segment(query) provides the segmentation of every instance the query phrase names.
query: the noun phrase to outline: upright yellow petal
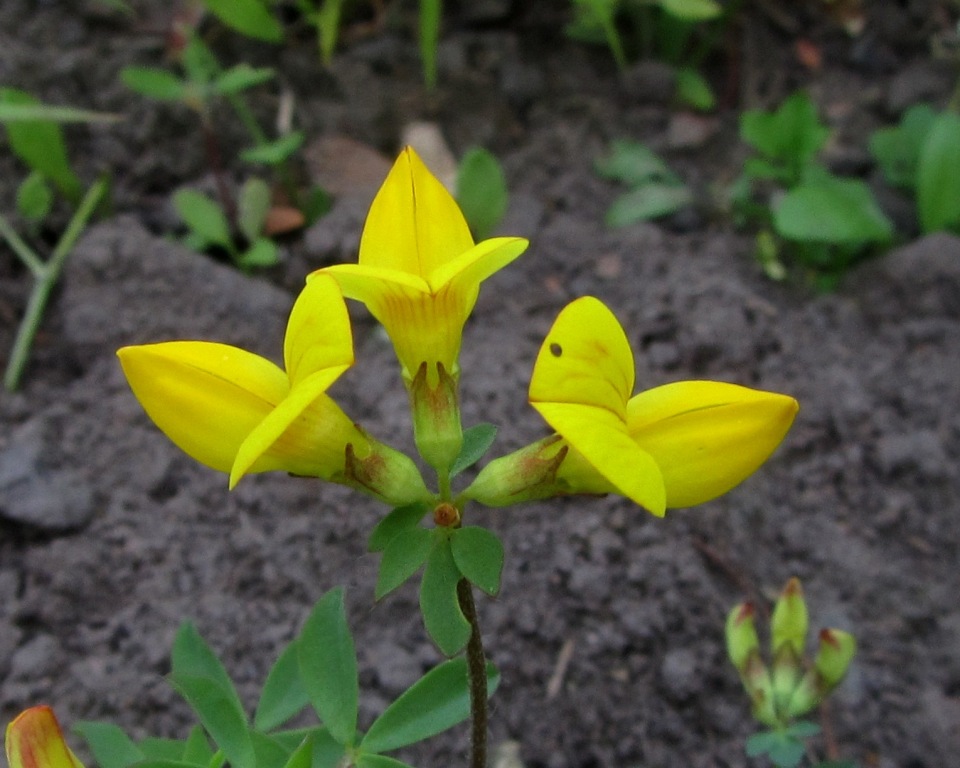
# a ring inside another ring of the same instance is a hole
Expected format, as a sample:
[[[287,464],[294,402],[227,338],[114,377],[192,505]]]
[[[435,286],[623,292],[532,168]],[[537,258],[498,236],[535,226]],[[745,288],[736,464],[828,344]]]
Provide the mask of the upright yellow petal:
[[[455,200],[423,163],[412,148],[407,147],[398,158],[373,202],[362,233],[359,260],[361,264],[397,270],[427,278],[438,267],[471,248],[473,240],[466,222]]]
[[[264,358],[225,344],[197,341],[179,341],[121,348],[117,353],[131,389],[150,418],[181,449],[197,461],[222,472],[230,472],[239,448],[247,436],[286,396],[289,390],[288,378],[280,368]]]
[[[309,281],[294,304],[288,321],[284,342],[284,358],[287,374],[292,385],[321,370],[335,368],[342,372],[351,366],[354,360],[351,326],[345,302],[336,281],[330,276],[319,275],[314,279]]]
[[[639,446],[653,457],[663,472],[668,507],[686,507],[706,502],[727,492],[752,474],[772,453],[784,438],[798,410],[797,400],[784,395],[756,390],[732,384],[706,381],[684,381],[658,387],[641,393],[629,400],[627,420],[630,434]]]
[[[529,390],[529,401],[536,407],[541,403],[557,403],[578,404],[605,409],[622,421],[626,418],[626,403],[632,392],[635,376],[633,355],[623,329],[611,311],[600,301],[592,297],[583,297],[570,303],[561,311],[546,338],[536,360]]]
[[[51,708],[47,706],[37,706],[25,710],[7,726],[5,740],[5,749],[9,768],[83,768],[81,763],[65,743],[60,727]]]
[[[313,374],[296,385],[285,399],[262,420],[246,437],[238,449],[230,473],[229,486],[231,490],[244,475],[253,472],[281,470],[297,475],[330,479],[344,470],[346,444],[351,442],[358,451],[366,446],[367,440],[346,415],[324,392],[345,368],[330,368]]]

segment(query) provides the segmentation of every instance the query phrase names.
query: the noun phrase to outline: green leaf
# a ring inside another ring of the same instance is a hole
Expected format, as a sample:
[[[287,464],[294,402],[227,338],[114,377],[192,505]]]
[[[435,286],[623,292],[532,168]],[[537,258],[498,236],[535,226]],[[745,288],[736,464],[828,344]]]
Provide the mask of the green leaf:
[[[126,734],[122,729],[112,723],[92,722],[87,721],[75,723],[72,730],[84,739],[100,768],[124,768],[145,759],[145,754]]]
[[[706,79],[697,70],[687,67],[682,67],[676,71],[676,90],[677,98],[683,103],[701,111],[710,111],[716,106],[716,99],[710,86]]]
[[[915,188],[918,168],[922,149],[936,118],[936,114],[928,104],[918,104],[905,111],[898,126],[876,130],[869,139],[870,151],[880,166],[887,181],[892,185],[909,190]]]
[[[214,90],[221,94],[234,94],[269,81],[274,77],[274,70],[270,68],[254,68],[244,62],[229,69],[217,77],[214,83]]]
[[[318,43],[322,60],[325,65],[331,62],[339,34],[341,13],[344,0],[323,0],[322,5],[313,18],[318,30]]]
[[[462,577],[454,561],[449,540],[437,543],[427,561],[421,583],[420,596],[420,604],[425,626],[430,636],[445,655],[452,656],[460,652],[465,646],[471,634],[471,628],[460,607],[457,592],[457,584]]]
[[[658,0],[659,5],[665,12],[682,20],[693,22],[710,20],[722,15],[723,7],[713,0]]]
[[[192,94],[199,98],[206,93],[207,87],[221,72],[221,67],[214,53],[195,32],[190,37],[183,51],[180,61],[192,88]]]
[[[145,756],[148,761],[179,761],[185,749],[186,742],[181,740],[152,737],[148,737],[141,741],[138,746]]]
[[[927,233],[944,229],[951,229],[960,225],[960,116],[950,111],[941,114],[934,121],[921,151],[917,175],[917,203],[922,230]]]
[[[283,162],[296,152],[302,144],[305,138],[303,131],[294,131],[279,138],[274,141],[244,150],[240,153],[240,158],[245,162],[253,164],[277,165]]]
[[[302,679],[314,707],[330,733],[340,744],[351,745],[356,735],[358,704],[357,660],[353,640],[346,621],[343,588],[335,588],[324,595],[316,605],[306,622],[297,643]]]
[[[32,122],[43,121],[62,123],[76,123],[115,122],[122,119],[122,115],[96,112],[82,109],[42,104],[38,102],[30,103],[10,103],[0,102],[0,123]]]
[[[809,738],[818,735],[821,731],[821,727],[815,723],[808,721],[797,721],[783,730],[785,734],[798,738]]]
[[[221,687],[211,677],[183,674],[175,674],[170,676],[172,685],[189,704],[199,718],[204,727],[235,768],[255,768],[256,758],[244,713],[237,703],[231,686],[229,691]]]
[[[330,211],[333,204],[333,198],[327,191],[318,186],[313,186],[301,200],[299,206],[306,220],[308,226]]]
[[[276,738],[272,735],[264,734],[257,731],[251,731],[250,733],[256,759],[256,768],[284,768],[291,757],[291,752],[284,741]]]
[[[652,179],[664,179],[673,178],[673,173],[660,157],[646,146],[640,143],[621,140],[614,140],[611,144],[609,153],[595,162],[595,171],[603,177],[620,181],[630,186],[638,186],[646,183]]]
[[[136,768],[207,768],[206,766],[202,766],[179,759],[155,758],[149,758],[136,764]]]
[[[503,544],[497,536],[487,529],[475,526],[467,526],[453,531],[450,538],[451,550],[456,566],[464,578],[491,596],[495,596],[499,592],[504,561],[504,551]]]
[[[255,178],[250,178],[241,187],[238,200],[238,228],[250,244],[257,239],[261,233],[271,204],[271,193],[269,185],[261,179]]]
[[[375,753],[390,751],[427,739],[470,718],[469,682],[466,658],[461,657],[444,662],[431,670],[394,701],[372,724],[360,744],[362,750]],[[493,694],[499,683],[499,674],[493,664],[487,664],[487,682],[488,696]]]
[[[222,21],[229,26],[249,37],[270,42],[280,42],[283,37],[283,28],[261,0],[203,0],[206,7]]]
[[[48,216],[53,205],[54,199],[53,192],[42,173],[34,171],[26,177],[18,187],[16,195],[16,205],[19,215],[31,223],[39,224]]]
[[[419,527],[411,527],[400,532],[392,539],[385,549],[381,560],[374,597],[378,600],[404,583],[425,563],[433,548],[435,539],[432,531]]]
[[[365,754],[361,753],[357,758],[355,765],[359,768],[414,768],[411,765],[391,757],[375,754]]]
[[[423,502],[416,502],[411,504],[395,508],[389,513],[376,525],[371,534],[368,543],[368,551],[373,552],[380,552],[384,551],[392,539],[400,533],[410,528],[417,526],[429,510],[429,505]]]
[[[207,196],[195,190],[189,189],[181,189],[174,194],[173,203],[178,213],[190,230],[200,237],[207,243],[218,245],[230,250],[234,248],[230,232],[229,225],[225,216],[218,204]]]
[[[285,764],[283,768],[311,768],[313,765],[313,739],[308,735],[291,755]]]
[[[786,193],[773,210],[775,229],[781,237],[802,242],[854,245],[888,242],[893,236],[893,227],[875,201],[868,186],[860,180],[833,177],[815,183],[803,184]]]
[[[172,666],[171,677],[175,680],[181,677],[201,678],[210,680],[230,698],[232,707],[242,713],[243,707],[232,681],[224,666],[214,652],[201,636],[194,625],[185,621],[178,630],[174,640],[171,654]]]
[[[314,727],[284,731],[272,734],[274,739],[288,748],[292,754],[303,742],[305,738],[309,738],[312,744],[313,760],[313,768],[337,768],[342,765],[342,760],[345,753],[344,747],[336,741],[325,727]]]
[[[50,180],[64,196],[73,201],[77,201],[81,193],[81,183],[71,168],[62,131],[58,124],[49,120],[11,122],[6,125],[10,148],[17,157],[33,171],[40,173]],[[0,104],[39,106],[39,102],[29,94],[23,91],[11,88],[0,88]]]
[[[772,747],[767,753],[769,759],[779,768],[794,768],[801,763],[805,754],[805,746],[803,742],[787,736],[783,736]]]
[[[628,192],[616,199],[606,213],[605,221],[608,226],[615,227],[630,225],[637,222],[659,218],[670,214],[691,204],[693,200],[692,193],[684,186],[668,183],[649,183]]]
[[[419,9],[419,44],[425,82],[428,89],[432,90],[435,86],[437,81],[437,51],[438,47],[442,12],[442,0],[420,0]]]
[[[276,243],[269,239],[261,237],[255,240],[249,248],[238,256],[237,263],[242,269],[248,270],[256,268],[264,268],[276,265],[279,261],[279,252]]]
[[[509,197],[504,173],[500,163],[493,154],[482,148],[472,148],[465,153],[459,165],[456,183],[456,199],[477,241],[487,238],[501,221],[506,211]]]
[[[753,110],[742,113],[740,123],[740,133],[743,140],[768,157],[784,162],[791,168],[795,178],[799,177],[802,166],[811,160],[821,148],[829,135],[829,129],[818,120],[815,106],[804,92],[798,91],[785,100],[779,109],[773,113]]]
[[[747,738],[745,745],[745,751],[748,757],[756,757],[766,754],[775,744],[779,738],[778,732],[770,731],[764,731],[753,734]]]
[[[183,752],[181,758],[184,762],[190,763],[195,765],[206,766],[211,762],[214,753],[210,746],[209,741],[205,732],[200,726],[194,726],[191,730],[189,735],[185,743]]]
[[[492,445],[497,433],[497,426],[487,423],[482,423],[469,428],[463,431],[463,443],[459,454],[453,463],[450,470],[450,478],[454,477],[473,465],[485,455]]]
[[[254,720],[254,727],[262,731],[270,731],[282,724],[298,713],[310,703],[310,698],[301,680],[297,644],[295,639],[284,650],[269,672],[258,702]]]
[[[120,79],[128,88],[145,97],[162,101],[180,101],[184,99],[187,91],[186,85],[181,79],[165,69],[137,66],[129,66],[120,71]]]

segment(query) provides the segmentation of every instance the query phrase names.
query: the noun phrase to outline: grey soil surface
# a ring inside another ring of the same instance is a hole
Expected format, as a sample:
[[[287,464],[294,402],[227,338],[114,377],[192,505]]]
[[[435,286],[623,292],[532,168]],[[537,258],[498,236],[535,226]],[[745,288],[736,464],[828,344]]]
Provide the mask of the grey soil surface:
[[[882,768],[938,768],[956,764],[960,748],[960,509],[960,239],[943,234],[915,240],[855,269],[832,296],[767,281],[749,258],[751,240],[699,214],[611,231],[601,217],[618,190],[594,176],[591,163],[612,138],[642,139],[665,151],[686,178],[699,187],[734,173],[740,155],[733,111],[708,120],[709,137],[677,150],[675,112],[629,89],[654,87],[649,72],[623,86],[605,53],[567,41],[561,36],[562,3],[538,3],[540,15],[492,2],[502,15],[476,21],[465,7],[453,12],[442,52],[440,92],[428,99],[419,85],[415,42],[393,29],[350,45],[324,73],[308,40],[281,49],[252,46],[250,58],[278,66],[297,95],[299,123],[314,137],[346,135],[391,155],[409,119],[435,119],[457,152],[484,143],[503,159],[513,204],[502,232],[530,237],[530,251],[485,284],[461,353],[464,420],[501,424],[495,455],[547,433],[525,396],[535,352],[558,311],[575,296],[596,295],[617,313],[635,350],[641,388],[685,378],[714,378],[792,394],[802,403],[795,427],[769,464],[729,496],[658,521],[621,498],[570,499],[503,510],[470,509],[470,520],[496,530],[508,550],[502,593],[479,603],[487,650],[504,675],[490,715],[493,744],[515,739],[529,768],[613,766],[740,766],[752,722],[735,673],[725,659],[721,626],[729,606],[745,597],[765,602],[793,575],[803,580],[814,624],[852,630],[861,645],[855,665],[823,716],[841,756]],[[219,652],[251,706],[277,649],[297,632],[315,598],[344,583],[360,658],[363,725],[441,657],[424,632],[411,584],[377,605],[372,599],[377,557],[366,552],[366,537],[385,509],[340,487],[277,475],[252,476],[228,494],[225,478],[181,455],[148,421],[124,383],[114,352],[122,344],[200,337],[234,344],[277,359],[291,300],[308,270],[354,257],[370,185],[350,178],[332,213],[285,247],[283,267],[253,278],[175,244],[168,197],[179,184],[203,183],[203,158],[191,114],[136,99],[116,82],[122,65],[160,61],[157,39],[121,17],[62,4],[5,0],[0,11],[0,81],[27,88],[45,100],[125,112],[125,123],[72,131],[82,171],[114,170],[116,212],[90,229],[76,249],[46,319],[21,391],[0,399],[0,723],[31,703],[52,702],[63,722],[109,718],[135,735],[183,735],[189,712],[164,680],[173,633],[189,617]],[[805,83],[835,128],[834,157],[862,154],[866,134],[926,89],[943,98],[951,84],[922,48],[931,3],[868,3],[868,35],[852,41],[824,23],[809,32],[826,53],[823,71],[800,72],[775,26],[764,35],[783,70],[772,100]],[[410,420],[390,343],[361,308],[354,309],[358,363],[332,390],[344,409],[379,438],[409,449]],[[8,351],[30,284],[9,252],[0,248],[0,349]],[[461,727],[401,755],[418,767],[462,764],[468,733]],[[238,60],[245,49],[227,34],[220,41],[224,60]],[[3,180],[0,201],[8,208],[15,185]],[[5,180],[21,171],[1,152]]]

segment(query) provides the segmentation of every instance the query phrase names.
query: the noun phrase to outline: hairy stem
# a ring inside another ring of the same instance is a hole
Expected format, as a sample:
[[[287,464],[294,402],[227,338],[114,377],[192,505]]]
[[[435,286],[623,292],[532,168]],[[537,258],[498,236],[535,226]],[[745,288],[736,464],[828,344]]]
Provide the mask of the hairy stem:
[[[486,662],[471,584],[465,579],[461,579],[456,587],[460,606],[471,627],[471,635],[467,645],[466,654],[468,665],[472,728],[471,735],[471,768],[486,768],[487,756],[487,687]]]

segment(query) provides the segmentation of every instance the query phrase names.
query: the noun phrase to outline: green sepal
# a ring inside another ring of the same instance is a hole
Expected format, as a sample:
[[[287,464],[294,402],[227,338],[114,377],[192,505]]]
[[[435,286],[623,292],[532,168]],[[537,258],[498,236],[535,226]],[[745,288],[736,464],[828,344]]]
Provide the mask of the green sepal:
[[[504,546],[496,535],[485,528],[470,526],[453,530],[450,539],[451,551],[457,568],[467,580],[491,596],[496,596],[500,589],[502,572],[504,563]]]
[[[293,640],[283,651],[269,672],[261,693],[254,718],[254,725],[258,730],[269,731],[281,725],[299,712],[310,703],[310,697],[302,681],[296,640]]]
[[[469,428],[463,431],[463,439],[462,446],[450,469],[450,477],[453,478],[477,462],[485,455],[492,445],[496,437],[497,428],[494,424],[482,423]]]
[[[427,632],[446,656],[453,656],[460,652],[468,642],[471,632],[471,628],[460,607],[457,592],[457,585],[462,575],[457,567],[452,554],[450,542],[446,540],[436,544],[427,561],[421,583],[420,596],[420,606]]]
[[[344,746],[352,745],[356,735],[359,694],[355,646],[346,621],[343,587],[338,587],[325,594],[315,606],[302,629],[297,645],[302,679],[314,708],[334,739]]]
[[[405,529],[392,539],[385,549],[381,559],[375,591],[375,598],[378,600],[404,583],[426,562],[435,544],[435,537],[432,531],[418,526]]]
[[[391,751],[430,738],[470,718],[469,682],[466,658],[460,657],[444,662],[431,670],[394,701],[372,724],[360,744],[361,750],[372,753]],[[486,668],[488,696],[493,694],[499,684],[499,673],[493,665],[488,663]]]
[[[414,503],[395,508],[382,519],[374,528],[370,535],[368,542],[368,552],[383,552],[394,537],[403,531],[418,525],[429,510],[429,505],[423,502],[414,502]]]

